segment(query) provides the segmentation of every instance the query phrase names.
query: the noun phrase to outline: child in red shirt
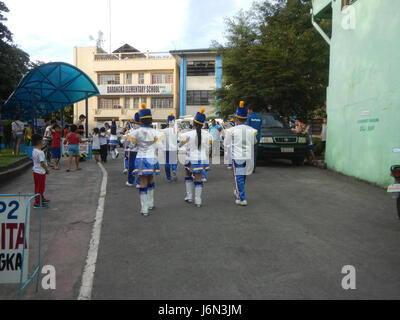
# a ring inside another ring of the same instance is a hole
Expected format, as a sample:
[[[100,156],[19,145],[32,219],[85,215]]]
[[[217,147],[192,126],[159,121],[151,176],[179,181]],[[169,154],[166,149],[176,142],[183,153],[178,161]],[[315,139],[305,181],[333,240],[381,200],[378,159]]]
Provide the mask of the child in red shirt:
[[[52,149],[53,169],[55,170],[59,170],[59,166],[58,166],[61,156],[61,128],[60,126],[56,124],[53,129],[52,134]]]

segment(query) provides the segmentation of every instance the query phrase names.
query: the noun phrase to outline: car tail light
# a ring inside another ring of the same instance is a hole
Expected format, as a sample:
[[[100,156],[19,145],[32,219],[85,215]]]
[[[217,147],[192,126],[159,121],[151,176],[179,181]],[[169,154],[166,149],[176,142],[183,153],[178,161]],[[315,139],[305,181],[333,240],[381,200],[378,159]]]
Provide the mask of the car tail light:
[[[399,179],[400,177],[400,167],[398,166],[393,167],[391,169],[391,173],[394,178]]]

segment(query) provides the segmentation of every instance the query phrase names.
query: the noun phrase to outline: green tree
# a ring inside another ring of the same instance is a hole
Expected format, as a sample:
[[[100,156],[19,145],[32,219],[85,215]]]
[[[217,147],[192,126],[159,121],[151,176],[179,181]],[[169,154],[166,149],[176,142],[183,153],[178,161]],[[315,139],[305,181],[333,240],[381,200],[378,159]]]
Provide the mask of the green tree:
[[[233,18],[227,20],[227,42],[225,46],[215,45],[223,59],[223,66],[224,84],[222,89],[216,90],[216,97],[219,102],[223,116],[233,113],[240,100],[252,105],[258,111],[269,111],[278,112],[283,115],[296,114],[302,117],[306,117],[314,110],[324,105],[328,80],[329,58],[329,47],[314,30],[310,20],[311,0],[280,0],[272,2],[266,0],[255,4],[249,12],[241,12]]]
[[[3,14],[9,12],[9,11],[4,2],[0,2],[0,105],[6,100],[17,86],[24,74],[26,74],[31,66],[29,56],[27,53],[17,47],[13,42],[12,34],[10,31],[2,22],[7,20]]]

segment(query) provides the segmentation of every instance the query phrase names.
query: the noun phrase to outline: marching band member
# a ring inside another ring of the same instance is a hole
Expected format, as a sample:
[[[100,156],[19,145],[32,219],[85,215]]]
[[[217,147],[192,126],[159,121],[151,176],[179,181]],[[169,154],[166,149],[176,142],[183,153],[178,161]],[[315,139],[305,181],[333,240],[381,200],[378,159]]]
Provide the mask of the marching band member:
[[[128,139],[126,137],[129,132],[133,127],[133,119],[131,119],[130,122],[127,123],[127,126],[124,134],[121,138],[121,142],[124,146],[125,155],[124,156],[124,167],[123,174],[128,173],[129,169],[129,159],[130,143]]]
[[[131,187],[134,185],[136,176],[134,172],[135,167],[135,161],[137,156],[138,150],[138,149],[137,145],[128,139],[128,135],[133,133],[137,129],[135,123],[139,123],[140,122],[139,115],[139,111],[135,114],[134,118],[134,122],[132,121],[131,120],[130,129],[126,134],[126,138],[128,142],[128,181],[126,182],[126,186]],[[136,179],[136,184],[137,188],[140,188],[140,184],[138,176]]]
[[[117,132],[117,128],[116,124],[115,119],[112,119],[111,132],[109,144],[110,146],[110,151],[112,158],[113,159],[114,159],[118,158],[119,154],[118,149],[117,151],[118,141]]]
[[[128,139],[139,149],[135,161],[134,172],[139,175],[140,185],[139,191],[141,207],[141,214],[144,216],[148,216],[150,210],[154,209],[154,191],[155,187],[154,180],[154,174],[159,174],[157,157],[156,152],[159,142],[163,137],[162,133],[152,128],[152,117],[151,110],[146,108],[146,104],[143,103],[139,112],[139,116],[141,127],[135,130],[128,135]]]
[[[165,153],[165,170],[168,183],[171,181],[171,168],[172,170],[172,180],[177,182],[177,173],[176,173],[178,165],[178,150],[177,143],[178,137],[174,122],[175,118],[172,112],[167,119],[167,123],[168,127],[162,130],[163,134],[164,134],[163,145]]]
[[[197,113],[193,122],[193,127],[196,129],[183,134],[179,138],[180,146],[186,145],[187,152],[188,152],[185,166],[186,176],[185,180],[186,188],[186,194],[185,201],[189,203],[193,203],[193,175],[194,177],[195,192],[194,201],[196,207],[201,207],[202,203],[201,195],[203,187],[202,174],[208,166],[209,150],[213,140],[211,135],[208,131],[202,130],[206,117],[204,107],[200,112]]]
[[[226,130],[226,134],[224,142],[225,147],[228,151],[231,147],[233,171],[235,182],[235,189],[234,194],[236,199],[235,201],[237,205],[246,206],[247,204],[245,189],[246,176],[251,174],[253,172],[254,164],[254,146],[257,141],[256,137],[258,131],[249,126],[245,125],[246,121],[247,121],[248,111],[244,106],[244,102],[241,101],[236,114],[236,126],[233,127]]]

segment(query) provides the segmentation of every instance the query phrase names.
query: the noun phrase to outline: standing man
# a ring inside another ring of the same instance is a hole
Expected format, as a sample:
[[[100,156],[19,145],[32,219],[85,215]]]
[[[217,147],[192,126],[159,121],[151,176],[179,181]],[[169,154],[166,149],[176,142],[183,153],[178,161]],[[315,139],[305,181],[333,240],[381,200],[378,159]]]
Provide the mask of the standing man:
[[[178,165],[178,145],[177,147],[178,135],[175,126],[175,117],[172,112],[167,119],[167,128],[163,129],[162,131],[164,135],[163,144],[165,155],[164,159],[165,161],[165,167],[166,177],[168,182],[177,181],[177,175],[176,173]],[[172,170],[172,180],[171,177],[171,168]]]
[[[262,119],[259,115],[254,112],[254,108],[252,106],[248,106],[248,118],[246,124],[256,130],[257,130],[257,141],[254,147],[254,168],[253,173],[255,173],[256,165],[258,157],[258,150],[261,137],[261,131]]]
[[[235,184],[234,194],[236,199],[235,204],[242,206],[246,206],[247,204],[245,189],[246,176],[251,174],[253,171],[253,167],[254,157],[253,148],[257,141],[256,137],[258,132],[257,130],[245,124],[248,116],[248,111],[244,106],[244,102],[242,101],[237,109],[236,120],[236,126],[233,127],[226,130],[226,134],[224,142],[225,148],[227,149],[231,148],[232,152],[232,161]]]

